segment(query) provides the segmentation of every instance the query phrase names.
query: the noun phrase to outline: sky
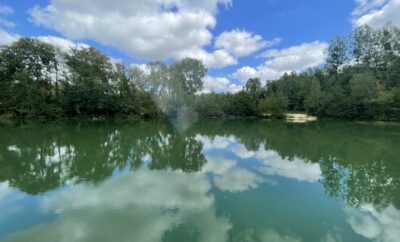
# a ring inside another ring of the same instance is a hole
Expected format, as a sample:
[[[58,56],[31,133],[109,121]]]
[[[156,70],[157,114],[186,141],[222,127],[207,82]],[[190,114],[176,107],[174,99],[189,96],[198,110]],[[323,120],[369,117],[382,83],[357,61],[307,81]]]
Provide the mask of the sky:
[[[0,45],[10,44],[22,36],[37,38],[65,49],[83,45],[91,45],[108,55],[113,61],[127,64],[142,64],[155,60],[170,62],[188,57],[201,59],[208,69],[208,73],[204,80],[204,92],[220,92],[224,91],[235,92],[241,89],[247,80],[252,77],[258,77],[264,80],[275,80],[287,72],[298,72],[323,65],[326,57],[326,50],[331,40],[338,35],[347,35],[356,27],[367,24],[377,28],[388,21],[400,26],[400,0],[226,0],[4,0],[0,0]]]

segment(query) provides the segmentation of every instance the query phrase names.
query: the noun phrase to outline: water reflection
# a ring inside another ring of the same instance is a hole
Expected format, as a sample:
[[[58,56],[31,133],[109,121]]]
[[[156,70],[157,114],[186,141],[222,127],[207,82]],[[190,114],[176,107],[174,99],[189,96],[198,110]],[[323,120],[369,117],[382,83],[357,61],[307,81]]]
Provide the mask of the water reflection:
[[[58,193],[52,194],[44,198],[40,204],[42,210],[48,212],[55,211],[59,216],[54,223],[39,226],[15,236],[9,241],[133,241],[161,241],[165,233],[177,227],[184,222],[192,227],[198,234],[199,241],[226,241],[227,233],[231,226],[228,220],[223,217],[216,218],[213,206],[213,197],[207,194],[211,184],[197,175],[186,174],[182,172],[164,171],[151,171],[147,169],[141,169],[134,173],[128,173],[111,180],[106,181],[96,186],[92,184],[83,184],[75,186]]]
[[[0,240],[18,241],[188,241],[250,241],[396,241],[400,236],[400,141],[400,126],[393,125],[317,122],[305,124],[259,121],[210,121],[196,124],[184,132],[177,132],[169,123],[157,122],[129,124],[95,123],[39,125],[31,124],[15,127],[0,127]],[[15,221],[30,215],[30,222],[22,225]],[[4,226],[8,221],[14,221],[14,226]],[[19,204],[19,209],[11,209],[13,204]]]

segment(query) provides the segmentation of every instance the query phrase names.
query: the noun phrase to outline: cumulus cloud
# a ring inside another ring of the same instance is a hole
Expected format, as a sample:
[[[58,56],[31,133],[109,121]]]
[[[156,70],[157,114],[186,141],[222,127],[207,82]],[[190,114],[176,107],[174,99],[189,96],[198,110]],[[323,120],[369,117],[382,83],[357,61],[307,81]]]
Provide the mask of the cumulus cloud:
[[[359,15],[364,14],[369,11],[373,10],[375,8],[380,7],[388,1],[389,0],[355,0],[356,6],[352,13],[354,15]]]
[[[227,89],[227,93],[228,92],[233,94],[234,93],[240,92],[239,91],[243,90],[243,86],[242,85],[238,85],[238,84],[233,83],[229,85]]]
[[[31,38],[35,38],[39,40],[57,47],[64,51],[68,51],[72,48],[89,47],[89,46],[83,43],[75,42],[72,41],[64,38],[53,36],[34,36]],[[0,28],[0,46],[10,44],[18,40],[21,36],[16,34],[10,33]]]
[[[15,34],[11,33],[9,33],[6,31],[0,28],[0,46],[2,46],[10,44],[15,41],[19,39],[19,36]]]
[[[399,16],[400,8],[400,0],[356,0],[357,7],[353,10],[353,24],[356,26],[369,25],[375,27],[382,27],[385,23],[389,21],[396,25],[400,26],[400,14]]]
[[[264,149],[264,147],[260,147],[259,151],[256,152],[256,158],[260,160],[264,165],[264,166],[258,169],[263,173],[269,175],[276,175],[285,177],[295,179],[299,181],[304,181],[312,183],[319,181],[322,175],[322,172],[320,168],[319,164],[313,164],[307,163],[299,159],[289,160],[283,159],[274,151],[269,151]]]
[[[188,57],[202,60],[202,61],[207,67],[221,69],[219,68],[223,68],[227,66],[236,65],[238,62],[236,58],[234,57],[229,53],[224,50],[216,50],[212,52],[208,52],[204,50],[199,48],[196,48],[192,50],[185,50],[181,52],[176,54],[176,59],[182,59],[186,57]]]
[[[81,43],[76,43],[70,40],[63,38],[52,36],[40,36],[36,38],[44,42],[60,48],[60,49],[64,51],[68,51],[73,48],[88,47],[88,45]]]
[[[183,223],[198,232],[199,241],[226,241],[228,237],[228,231],[232,226],[228,219],[216,216],[214,208],[214,197],[208,193],[212,185],[200,175],[168,171],[152,171],[144,168],[133,173],[128,173],[95,185],[86,184],[76,185],[45,196],[41,199],[40,203],[42,210],[51,213],[55,211],[58,215],[52,223],[39,225],[11,236],[5,241],[107,241],[111,238],[116,241],[129,241],[133,238],[138,241],[148,242],[153,241],[163,241],[166,233],[173,230]],[[110,219],[114,223],[109,223]]]
[[[249,79],[252,78],[257,77],[263,80],[267,79],[269,80],[273,80],[277,79],[282,76],[285,72],[280,72],[269,67],[263,64],[259,66],[254,68],[249,66],[245,66],[240,68],[233,73],[233,77],[240,81],[245,82]]]
[[[258,77],[262,79],[272,80],[277,79],[285,73],[294,71],[297,72],[303,71],[309,68],[318,66],[324,63],[326,58],[326,50],[328,47],[327,43],[319,41],[315,41],[310,43],[305,43],[280,50],[276,49],[269,50],[261,54],[260,57],[268,59],[264,63],[255,68],[248,66],[242,67],[233,73],[233,77],[244,82],[253,77]]]
[[[210,30],[215,27],[218,4],[231,4],[231,0],[208,0],[204,1],[194,0],[185,1],[175,0],[154,0],[150,1],[132,0],[120,0],[116,2],[107,0],[70,1],[52,0],[49,5],[42,7],[36,6],[30,12],[33,23],[53,29],[74,40],[88,38],[93,39],[100,43],[120,49],[136,57],[153,60],[158,59],[192,57],[196,56],[204,61],[210,67],[220,68],[227,65],[236,64],[236,60],[226,51],[220,50],[209,53],[203,50],[203,47],[210,44],[212,40],[212,34]]]
[[[213,173],[214,177],[214,183],[220,190],[232,192],[242,192],[252,188],[256,188],[261,183],[265,181],[263,178],[252,172],[247,169],[242,168],[238,166],[236,160],[227,159],[223,157],[216,157],[207,157],[207,163],[204,167],[202,171],[203,172]]]
[[[229,79],[228,79],[224,77],[218,77],[206,76],[203,81],[204,81],[204,86],[203,93],[220,92],[225,91],[226,89],[230,83]]]
[[[364,205],[359,208],[354,208],[348,207],[344,208],[345,213],[347,218],[347,221],[351,226],[354,232],[370,240],[384,242],[397,241],[400,236],[400,212],[392,205],[379,211],[378,211],[371,205]]]
[[[249,78],[256,77],[260,76],[260,73],[256,69],[249,66],[245,66],[240,68],[233,74],[233,77],[239,80],[244,82],[248,80]]]
[[[254,156],[255,154],[255,152],[247,150],[245,146],[241,144],[240,144],[236,146],[233,150],[234,153],[239,157],[243,159],[248,159]]]
[[[317,66],[321,64],[325,61],[325,52],[329,44],[318,41],[315,41],[310,43],[304,43],[300,45],[290,47],[285,49],[279,50],[275,49],[267,51],[261,55],[261,57],[270,58],[270,59],[266,61],[265,65],[278,71],[297,70],[303,70],[309,67]]]
[[[230,136],[226,137],[227,136],[216,136],[212,138],[202,135],[196,135],[195,139],[200,142],[203,143],[203,149],[204,151],[216,149],[224,149],[228,147],[231,144],[235,142],[236,142],[234,138]]]
[[[236,29],[232,31],[228,31],[224,32],[218,36],[215,42],[215,48],[226,50],[229,54],[230,53],[236,57],[240,57],[247,56],[262,49],[279,43],[282,40],[278,38],[270,41],[266,41],[259,35],[255,35],[249,32],[242,30]]]

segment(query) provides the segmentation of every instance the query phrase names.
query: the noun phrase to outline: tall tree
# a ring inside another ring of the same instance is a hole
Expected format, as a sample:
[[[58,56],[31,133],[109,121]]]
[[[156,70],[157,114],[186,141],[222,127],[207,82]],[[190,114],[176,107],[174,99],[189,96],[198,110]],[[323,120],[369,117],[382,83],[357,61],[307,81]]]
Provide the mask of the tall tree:
[[[92,116],[93,115],[108,115],[113,113],[115,108],[114,101],[115,101],[116,85],[113,74],[113,66],[108,57],[93,48],[78,48],[73,50],[65,56],[68,69],[65,86],[66,109],[73,114],[86,115]]]
[[[341,36],[337,36],[330,44],[329,48],[328,48],[326,64],[327,69],[329,74],[337,74],[338,71],[340,67],[344,64],[345,64],[348,59],[347,52],[347,47],[345,39]]]
[[[203,90],[203,79],[207,73],[207,69],[203,63],[199,60],[194,59],[190,58],[186,58],[178,62],[174,63],[170,66],[171,78],[174,86],[178,87],[180,86],[187,95],[193,95],[197,92]]]
[[[251,78],[246,82],[245,89],[246,91],[252,93],[250,94],[255,94],[260,91],[262,87],[261,82],[259,78]]]
[[[1,50],[0,59],[0,81],[2,89],[0,104],[3,110],[15,112],[20,115],[42,115],[50,112],[53,95],[52,82],[54,73],[57,68],[56,52],[54,47],[36,39],[28,38],[22,38]]]

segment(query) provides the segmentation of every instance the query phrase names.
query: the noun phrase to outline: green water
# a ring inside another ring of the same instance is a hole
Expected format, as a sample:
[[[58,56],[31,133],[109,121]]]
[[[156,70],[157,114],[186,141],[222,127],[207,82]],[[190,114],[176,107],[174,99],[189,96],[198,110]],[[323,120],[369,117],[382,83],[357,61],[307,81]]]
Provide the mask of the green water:
[[[0,241],[68,242],[81,241],[136,241],[140,242],[167,241],[201,241],[205,242],[244,241],[313,242],[366,241],[393,242],[400,241],[400,124],[321,122],[298,124],[282,122],[233,120],[235,121],[207,121],[196,123],[183,130],[166,122],[122,123],[107,123],[103,122],[7,125],[0,126]]]

